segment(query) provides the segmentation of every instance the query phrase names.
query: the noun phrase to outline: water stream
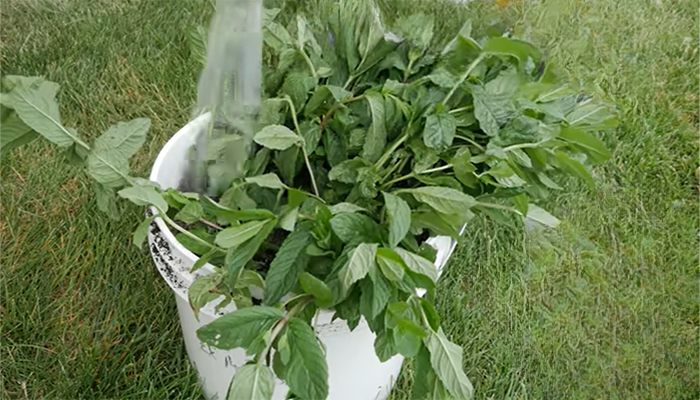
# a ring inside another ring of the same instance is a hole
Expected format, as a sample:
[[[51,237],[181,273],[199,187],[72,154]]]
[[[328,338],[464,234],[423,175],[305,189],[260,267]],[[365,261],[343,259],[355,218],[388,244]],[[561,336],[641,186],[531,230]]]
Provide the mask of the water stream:
[[[262,57],[262,0],[217,0],[216,11],[209,28],[207,48],[207,62],[199,80],[197,96],[197,114],[211,111],[212,119],[207,129],[198,136],[194,153],[190,189],[197,192],[215,196],[228,188],[234,179],[242,177],[244,165],[249,156],[254,128],[261,101]]]

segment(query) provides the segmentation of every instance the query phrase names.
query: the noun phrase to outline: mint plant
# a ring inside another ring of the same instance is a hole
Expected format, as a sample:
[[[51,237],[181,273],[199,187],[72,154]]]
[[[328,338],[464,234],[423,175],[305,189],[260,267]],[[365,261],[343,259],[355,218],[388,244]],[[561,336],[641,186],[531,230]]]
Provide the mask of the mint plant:
[[[41,79],[10,76],[3,78],[1,147],[4,152],[41,136],[65,150],[69,159],[84,165],[95,182],[98,206],[112,217],[116,215],[115,192],[138,205],[155,207],[157,215],[141,222],[133,237],[140,247],[155,216],[171,225],[178,241],[200,257],[191,270],[214,264],[214,272],[198,277],[187,292],[194,313],[215,300],[217,310],[233,302],[237,309],[198,330],[201,342],[220,349],[245,348],[252,361],[236,371],[227,398],[270,399],[274,388],[273,374],[286,382],[293,398],[322,399],[328,396],[328,374],[324,351],[310,323],[318,309],[331,309],[354,330],[363,317],[376,335],[375,350],[381,361],[398,354],[414,359],[417,375],[412,398],[472,398],[473,388],[463,369],[462,351],[441,328],[439,313],[420,290],[435,294],[438,272],[434,264],[436,251],[424,240],[438,234],[458,238],[470,219],[481,213],[505,222],[521,220],[556,227],[558,219],[532,203],[551,190],[562,190],[557,181],[568,174],[595,185],[586,165],[607,160],[611,154],[593,133],[613,128],[617,122],[610,106],[559,81],[539,50],[529,43],[504,36],[473,38],[469,23],[442,49],[432,48],[434,24],[430,16],[419,14],[399,19],[389,32],[378,13],[362,1],[324,2],[314,21],[298,16],[289,27],[276,22],[277,9],[265,10],[265,96],[254,141],[254,153],[245,165],[245,175],[212,197],[170,189],[129,175],[128,160],[144,141],[149,121],[142,119],[114,125],[90,146],[80,139],[75,129],[62,127],[55,98],[59,85]],[[209,174],[223,173],[218,167]]]

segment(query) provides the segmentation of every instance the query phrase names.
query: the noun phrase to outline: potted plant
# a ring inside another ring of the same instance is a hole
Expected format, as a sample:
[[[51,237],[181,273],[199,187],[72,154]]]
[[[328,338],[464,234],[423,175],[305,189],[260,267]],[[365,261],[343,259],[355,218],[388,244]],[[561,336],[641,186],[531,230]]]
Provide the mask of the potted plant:
[[[275,22],[277,10],[265,10],[265,41],[264,100],[252,151],[242,177],[231,177],[213,197],[186,192],[190,150],[201,129],[216,129],[216,113],[197,117],[166,144],[156,161],[150,180],[131,177],[127,162],[145,140],[149,120],[139,119],[114,125],[90,146],[73,129],[62,126],[55,98],[59,85],[39,78],[3,77],[1,147],[3,152],[41,136],[64,149],[69,160],[85,166],[95,185],[99,208],[116,217],[116,194],[151,210],[134,234],[134,243],[140,247],[148,235],[156,264],[175,292],[189,356],[195,361],[207,394],[232,399],[282,399],[286,388],[292,398],[316,399],[331,398],[381,398],[386,396],[404,357],[413,358],[416,371],[415,398],[471,398],[473,388],[462,368],[462,349],[448,340],[432,302],[440,272],[462,231],[476,214],[555,227],[559,220],[530,202],[543,196],[547,189],[560,190],[556,179],[569,174],[594,184],[584,164],[605,161],[610,153],[591,132],[609,129],[617,122],[609,106],[559,81],[537,47],[503,35],[472,39],[469,23],[443,49],[431,49],[433,21],[422,13],[398,20],[389,33],[374,10],[358,2],[324,3],[313,22],[299,15],[290,27]],[[226,147],[241,140],[234,132],[209,147],[209,180],[220,185],[226,164]],[[338,341],[323,327],[348,327]],[[222,361],[211,348],[225,350]]]

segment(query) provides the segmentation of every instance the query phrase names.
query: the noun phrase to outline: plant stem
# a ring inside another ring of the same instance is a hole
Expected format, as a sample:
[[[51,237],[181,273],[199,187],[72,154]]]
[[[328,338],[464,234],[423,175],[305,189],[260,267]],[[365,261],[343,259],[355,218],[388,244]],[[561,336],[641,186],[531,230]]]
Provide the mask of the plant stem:
[[[395,179],[388,182],[382,185],[382,189],[383,188],[387,187],[395,183],[403,181],[412,178],[416,177],[418,175],[423,175],[441,171],[449,169],[454,166],[450,164],[446,164],[446,165],[430,169],[427,169],[419,173],[412,172],[408,174]]]
[[[320,130],[323,131],[329,122],[334,112],[339,109],[341,105],[347,104],[364,99],[366,97],[363,95],[357,95],[359,96],[352,97],[341,101],[334,104],[325,115],[324,115],[320,124]]]
[[[350,75],[348,78],[348,79],[343,86],[344,87],[342,88],[347,90],[349,86],[355,78],[355,76],[354,75]]]
[[[289,105],[292,116],[293,122],[298,136],[302,139],[302,143],[301,148],[305,163],[310,176],[311,181],[312,185],[315,195],[320,197],[314,174],[305,148],[305,140],[303,140],[303,136],[300,130],[296,114],[296,110],[293,103],[288,95],[285,98]]]
[[[308,215],[302,214],[298,214],[298,218],[302,220],[312,221],[312,222],[316,220],[314,217]]]
[[[455,135],[455,137],[468,142],[480,149],[482,151],[484,151],[484,147],[479,144],[473,140],[467,137],[459,135]]]
[[[316,182],[314,174],[311,167],[307,152],[306,151],[305,146],[302,144],[301,148],[305,162],[306,165],[311,178],[311,181],[314,192],[317,197],[320,197],[319,191]]]
[[[193,234],[180,226],[176,223],[162,210],[156,207],[159,216],[168,224],[181,233],[198,242],[207,247],[221,252],[225,253],[227,251],[217,246],[213,245],[206,241]]]
[[[261,364],[265,361],[274,341],[284,328],[292,317],[293,317],[297,314],[313,301],[313,296],[307,295],[310,296],[307,300],[301,302],[296,305],[281,319],[276,323],[271,332],[269,342],[265,350],[259,355],[257,362]]]
[[[451,110],[447,113],[453,114],[464,111],[467,111],[473,108],[473,105],[469,105],[467,106]]]
[[[382,156],[375,164],[376,171],[377,170],[381,169],[383,165],[390,157],[393,152],[404,142],[408,139],[408,130],[400,138],[395,141],[392,145]]]
[[[412,60],[409,60],[409,63],[405,72],[404,71],[404,76],[403,83],[406,83],[410,74],[411,70],[412,67],[415,60],[414,59],[410,59]]]
[[[435,172],[437,172],[449,169],[453,167],[451,164],[446,164],[446,165],[430,169],[427,169],[421,172],[420,174],[427,174]]]
[[[546,142],[548,140],[546,140],[534,143],[525,143],[512,145],[507,147],[503,148],[503,151],[506,152],[518,149],[527,148],[535,148]]]
[[[465,72],[460,78],[457,84],[453,86],[449,93],[448,93],[443,101],[443,104],[447,104],[448,101],[452,96],[456,90],[468,77],[476,67],[485,57],[485,53],[482,53],[471,63]]]
[[[283,307],[287,308],[287,305],[294,301],[298,300],[305,297],[310,296],[309,294],[303,293],[295,296],[294,296],[286,301],[285,302],[283,305]]]
[[[391,167],[384,175],[381,180],[381,182],[382,182],[388,178],[392,174],[397,171],[401,171],[402,169],[405,165],[409,158],[405,158],[405,159]]]
[[[392,180],[382,185],[381,188],[384,189],[387,187],[391,186],[393,184],[409,179],[415,177],[416,173],[411,172],[411,173]]]
[[[223,230],[224,228],[214,223],[204,219],[200,219],[199,222],[213,229],[218,230]]]
[[[301,47],[297,47],[298,52],[299,52],[307,64],[313,77],[317,79],[317,73],[314,66],[312,62],[306,53]]]

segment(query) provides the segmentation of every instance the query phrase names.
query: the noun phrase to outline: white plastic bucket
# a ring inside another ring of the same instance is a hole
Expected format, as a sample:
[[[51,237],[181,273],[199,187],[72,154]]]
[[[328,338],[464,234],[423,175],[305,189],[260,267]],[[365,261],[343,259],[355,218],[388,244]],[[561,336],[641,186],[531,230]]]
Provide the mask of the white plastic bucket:
[[[236,309],[232,304],[215,314],[213,305],[217,302],[210,303],[201,310],[197,321],[187,299],[187,290],[197,275],[211,273],[212,267],[209,263],[193,274],[188,273],[198,257],[180,244],[161,218],[156,218],[151,226],[148,237],[150,251],[158,270],[174,292],[187,353],[199,376],[203,391],[208,399],[224,400],[231,380],[237,369],[249,359],[242,349],[223,351],[201,344],[196,335],[197,329],[226,313]],[[329,372],[329,400],[382,400],[387,397],[400,371],[403,358],[397,355],[382,364],[375,354],[373,345],[375,337],[364,320],[351,332],[343,320],[330,321],[334,311],[321,310],[315,318],[314,327],[320,339],[326,347]],[[167,142],[157,157],[149,179],[160,184],[162,188],[178,188],[186,175],[188,166],[187,155],[197,135],[210,120],[209,114],[205,114],[188,123]],[[427,241],[437,249],[436,267],[441,270],[454,250],[456,242],[448,237],[438,236]],[[284,400],[288,388],[282,381],[277,380],[273,400]]]

